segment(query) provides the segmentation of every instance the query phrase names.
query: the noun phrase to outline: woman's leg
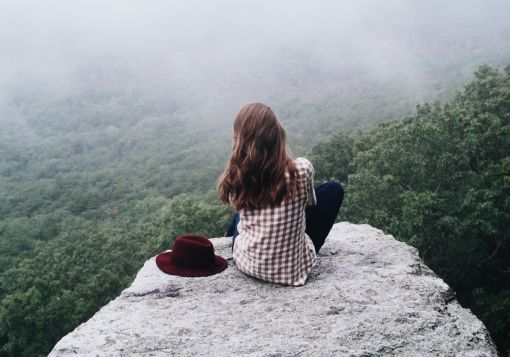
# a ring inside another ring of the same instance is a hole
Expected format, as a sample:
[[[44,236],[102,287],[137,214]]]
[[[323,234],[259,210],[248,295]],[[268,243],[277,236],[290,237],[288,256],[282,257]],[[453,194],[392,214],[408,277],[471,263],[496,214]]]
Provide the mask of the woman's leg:
[[[225,237],[232,236],[232,251],[234,245],[235,239],[239,233],[238,234],[237,225],[238,223],[240,218],[239,213],[236,213],[233,219],[229,224],[226,229]]]
[[[308,207],[306,210],[306,233],[312,240],[315,247],[316,253],[318,253],[331,229],[339,212],[340,207],[342,203],[344,195],[344,191],[341,185],[338,181],[332,180],[316,188],[315,189],[317,201],[317,205]]]

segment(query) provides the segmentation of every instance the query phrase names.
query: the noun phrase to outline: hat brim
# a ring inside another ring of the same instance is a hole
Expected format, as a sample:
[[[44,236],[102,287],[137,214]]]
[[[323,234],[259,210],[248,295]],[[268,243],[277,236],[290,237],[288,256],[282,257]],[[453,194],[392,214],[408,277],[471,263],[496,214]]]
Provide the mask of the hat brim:
[[[215,255],[215,263],[213,267],[205,269],[201,268],[185,268],[174,265],[170,263],[170,259],[172,252],[170,251],[159,254],[156,258],[156,264],[160,270],[167,274],[180,276],[183,277],[200,277],[213,275],[221,272],[227,268],[228,262],[223,258],[221,256]]]

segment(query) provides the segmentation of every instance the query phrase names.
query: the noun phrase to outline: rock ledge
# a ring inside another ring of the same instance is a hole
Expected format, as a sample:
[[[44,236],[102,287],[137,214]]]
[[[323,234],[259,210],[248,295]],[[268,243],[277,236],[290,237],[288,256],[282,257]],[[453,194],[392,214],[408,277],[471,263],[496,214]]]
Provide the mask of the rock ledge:
[[[334,225],[305,286],[289,287],[262,282],[244,275],[235,266],[230,253],[230,240],[226,238],[213,238],[216,253],[228,259],[230,265],[223,273],[203,278],[185,278],[167,275],[157,269],[154,258],[148,260],[138,274],[133,284],[86,322],[58,342],[49,356],[87,355],[112,356],[194,356],[199,355],[222,356],[447,356],[498,356],[485,326],[468,310],[461,307],[455,299],[455,293],[418,258],[417,250],[368,225],[356,225],[344,222]]]

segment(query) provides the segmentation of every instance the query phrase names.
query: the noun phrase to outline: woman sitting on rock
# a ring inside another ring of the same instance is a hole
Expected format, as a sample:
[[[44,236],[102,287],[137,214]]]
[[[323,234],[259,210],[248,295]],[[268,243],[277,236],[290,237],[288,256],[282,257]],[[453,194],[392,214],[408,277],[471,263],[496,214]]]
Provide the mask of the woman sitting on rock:
[[[285,130],[271,108],[261,103],[254,103],[243,106],[235,119],[233,134],[233,149],[227,166],[218,183],[219,194],[222,201],[233,206],[237,212],[231,224],[227,228],[226,236],[233,236],[233,257],[239,270],[251,276],[269,282],[295,286],[304,285],[318,253],[334,223],[342,203],[344,192],[339,182],[331,181],[314,189],[313,181],[314,169],[311,163],[305,158],[292,159],[287,147]]]

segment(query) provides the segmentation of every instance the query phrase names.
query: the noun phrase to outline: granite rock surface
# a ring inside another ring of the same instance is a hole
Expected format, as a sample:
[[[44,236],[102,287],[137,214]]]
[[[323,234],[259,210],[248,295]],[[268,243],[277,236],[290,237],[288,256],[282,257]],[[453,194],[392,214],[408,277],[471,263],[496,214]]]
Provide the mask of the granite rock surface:
[[[416,249],[368,225],[356,225],[344,222],[334,226],[305,285],[301,287],[290,287],[266,283],[247,276],[237,269],[231,257],[230,238],[212,238],[216,253],[228,259],[229,267],[221,273],[210,277],[188,278],[168,275],[159,271],[153,258],[147,261],[130,286],[87,321],[59,341],[49,356],[340,356],[497,356],[495,348],[484,325],[468,310],[461,307],[456,300],[454,292],[422,262]]]

